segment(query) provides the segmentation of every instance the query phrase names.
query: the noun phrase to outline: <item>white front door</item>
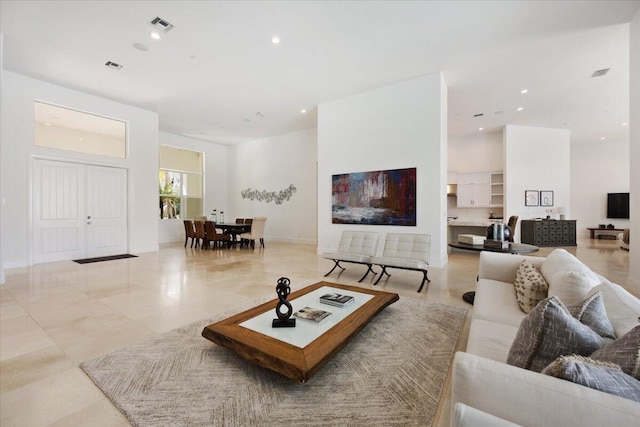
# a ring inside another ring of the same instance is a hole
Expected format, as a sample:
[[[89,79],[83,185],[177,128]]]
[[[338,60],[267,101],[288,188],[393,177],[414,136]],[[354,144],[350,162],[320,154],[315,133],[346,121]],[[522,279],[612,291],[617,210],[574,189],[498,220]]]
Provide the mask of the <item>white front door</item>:
[[[127,253],[127,171],[123,169],[93,166],[87,166],[86,192],[87,242],[87,257],[95,257]]]
[[[33,176],[33,262],[37,263],[127,253],[127,171],[123,169],[36,159],[34,163]]]

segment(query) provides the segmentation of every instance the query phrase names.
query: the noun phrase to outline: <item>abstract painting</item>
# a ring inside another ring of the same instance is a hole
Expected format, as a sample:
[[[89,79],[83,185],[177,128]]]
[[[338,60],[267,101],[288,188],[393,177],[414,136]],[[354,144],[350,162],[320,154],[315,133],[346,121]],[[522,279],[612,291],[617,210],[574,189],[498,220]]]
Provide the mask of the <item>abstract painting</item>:
[[[332,224],[357,224],[380,225],[416,226],[416,168],[399,169],[341,174],[332,176]]]

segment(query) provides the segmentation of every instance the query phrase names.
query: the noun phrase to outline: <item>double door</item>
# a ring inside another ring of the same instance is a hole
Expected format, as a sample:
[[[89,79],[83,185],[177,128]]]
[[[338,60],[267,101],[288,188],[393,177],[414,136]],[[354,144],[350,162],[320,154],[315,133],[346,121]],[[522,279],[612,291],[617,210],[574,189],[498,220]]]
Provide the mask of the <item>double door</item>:
[[[121,254],[128,252],[127,205],[127,169],[53,161],[34,159],[32,196],[33,216],[32,250],[34,263],[74,259]]]

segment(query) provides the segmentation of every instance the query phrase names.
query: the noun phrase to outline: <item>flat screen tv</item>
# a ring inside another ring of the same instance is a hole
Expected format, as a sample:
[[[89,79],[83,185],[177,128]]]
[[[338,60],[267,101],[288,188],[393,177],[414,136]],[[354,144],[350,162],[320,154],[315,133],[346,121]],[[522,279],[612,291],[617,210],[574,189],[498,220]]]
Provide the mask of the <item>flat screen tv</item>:
[[[608,193],[607,202],[607,218],[620,218],[629,219],[629,193]]]

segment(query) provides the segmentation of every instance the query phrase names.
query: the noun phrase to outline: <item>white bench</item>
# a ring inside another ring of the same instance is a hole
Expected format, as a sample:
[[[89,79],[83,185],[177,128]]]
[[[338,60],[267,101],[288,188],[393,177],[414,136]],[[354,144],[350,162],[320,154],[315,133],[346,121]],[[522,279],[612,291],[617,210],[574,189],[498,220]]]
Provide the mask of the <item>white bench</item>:
[[[417,271],[423,272],[423,279],[418,291],[419,293],[424,288],[425,281],[430,282],[427,275],[429,266],[430,244],[431,236],[426,234],[410,234],[388,233],[386,237],[383,253],[381,257],[371,257],[371,263],[382,267],[382,271],[374,285],[377,285],[383,276],[383,274],[390,275],[386,270],[389,268],[394,268]]]
[[[379,238],[378,233],[373,232],[350,231],[346,230],[342,232],[337,252],[327,253],[323,253],[323,257],[334,261],[335,265],[325,276],[329,275],[338,267],[344,270],[339,264],[341,262],[347,262],[367,265],[368,268],[365,274],[358,282],[362,282],[369,272],[376,274],[372,269],[371,259],[376,254]]]

